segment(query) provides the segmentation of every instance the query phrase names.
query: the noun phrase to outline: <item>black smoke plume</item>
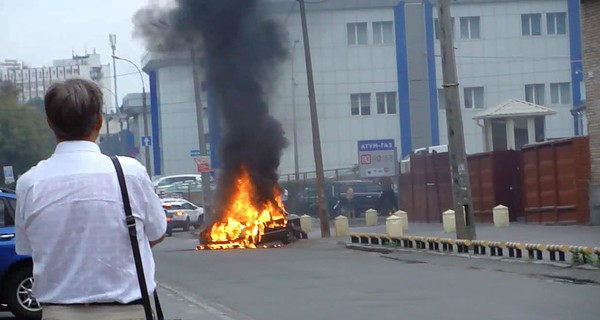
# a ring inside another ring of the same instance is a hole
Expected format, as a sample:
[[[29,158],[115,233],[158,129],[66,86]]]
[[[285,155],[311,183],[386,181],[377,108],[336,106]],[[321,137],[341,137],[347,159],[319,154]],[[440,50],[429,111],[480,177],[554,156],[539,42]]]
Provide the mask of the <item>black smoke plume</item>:
[[[216,207],[216,221],[223,217],[223,205],[227,202],[242,166],[246,167],[257,190],[255,201],[257,205],[273,199],[278,179],[277,171],[282,151],[287,144],[281,124],[269,115],[264,89],[273,79],[277,65],[287,57],[286,39],[279,25],[266,17],[259,2],[255,0],[177,0],[174,7],[167,9],[147,7],[138,11],[134,17],[135,35],[143,38],[149,50],[166,51],[189,51],[192,45],[196,46],[205,58],[206,80],[220,112],[218,116],[222,119],[221,146],[219,152],[222,166],[218,184],[218,195]]]

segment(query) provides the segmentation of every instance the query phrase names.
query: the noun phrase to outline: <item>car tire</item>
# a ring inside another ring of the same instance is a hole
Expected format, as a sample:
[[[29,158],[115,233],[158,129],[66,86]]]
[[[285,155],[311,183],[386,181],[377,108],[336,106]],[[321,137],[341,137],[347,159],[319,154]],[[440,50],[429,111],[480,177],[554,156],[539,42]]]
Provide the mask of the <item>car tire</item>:
[[[188,217],[185,222],[184,226],[183,227],[183,231],[189,231],[190,229],[191,222],[189,218],[190,217]]]
[[[32,267],[27,267],[23,268],[19,268],[11,272],[8,276],[5,289],[7,294],[5,298],[9,310],[15,315],[17,319],[41,319],[42,313],[41,308],[37,302],[38,301],[31,301],[31,290],[33,282],[32,271]]]

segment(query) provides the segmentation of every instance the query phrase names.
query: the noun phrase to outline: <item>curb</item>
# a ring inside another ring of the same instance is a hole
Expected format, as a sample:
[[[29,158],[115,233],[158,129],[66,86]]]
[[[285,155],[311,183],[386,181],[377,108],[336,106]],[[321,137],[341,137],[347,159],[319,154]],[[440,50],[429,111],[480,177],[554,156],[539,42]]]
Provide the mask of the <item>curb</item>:
[[[390,253],[396,248],[423,250],[446,253],[466,254],[476,256],[487,256],[487,251],[491,257],[505,258],[505,249],[508,258],[518,260],[541,261],[547,259],[551,262],[567,263],[567,255],[571,259],[570,263],[575,266],[585,265],[595,269],[600,266],[600,247],[593,247],[562,245],[554,245],[495,241],[455,239],[413,236],[391,237],[386,234],[379,234],[355,233],[350,235],[351,244],[359,245],[360,250],[364,249],[362,245],[370,245],[387,249],[386,253]],[[525,259],[523,253],[527,253]]]

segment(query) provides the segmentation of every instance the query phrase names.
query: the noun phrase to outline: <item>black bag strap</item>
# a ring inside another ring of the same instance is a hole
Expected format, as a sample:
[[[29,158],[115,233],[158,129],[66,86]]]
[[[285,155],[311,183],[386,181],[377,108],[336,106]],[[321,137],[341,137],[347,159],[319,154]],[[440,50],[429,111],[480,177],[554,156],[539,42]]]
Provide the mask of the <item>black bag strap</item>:
[[[136,226],[136,222],[132,212],[124,174],[120,162],[116,156],[112,156],[111,159],[114,165],[118,179],[126,217],[126,221],[132,249],[135,263],[136,271],[142,297],[142,300],[146,317],[147,320],[153,320],[152,308],[145,279],[137,235]],[[163,320],[164,318],[156,290],[154,292],[154,298],[158,320]]]

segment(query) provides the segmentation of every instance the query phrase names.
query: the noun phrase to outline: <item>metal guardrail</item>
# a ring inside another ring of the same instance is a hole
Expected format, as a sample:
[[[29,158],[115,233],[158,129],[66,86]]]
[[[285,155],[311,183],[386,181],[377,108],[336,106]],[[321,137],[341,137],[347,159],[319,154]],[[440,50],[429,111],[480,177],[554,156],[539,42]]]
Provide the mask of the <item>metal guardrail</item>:
[[[391,237],[385,234],[355,233],[350,235],[351,243],[356,244],[363,244],[400,247],[400,248],[426,250],[437,252],[443,252],[484,256],[488,254],[492,257],[504,257],[506,249],[508,253],[508,258],[523,259],[526,250],[528,260],[542,260],[546,257],[551,261],[566,262],[568,254],[571,258],[571,263],[576,265],[593,263],[600,266],[600,247],[577,246],[552,244],[552,245],[529,243],[495,241],[454,239],[444,238],[412,236],[395,237]]]

